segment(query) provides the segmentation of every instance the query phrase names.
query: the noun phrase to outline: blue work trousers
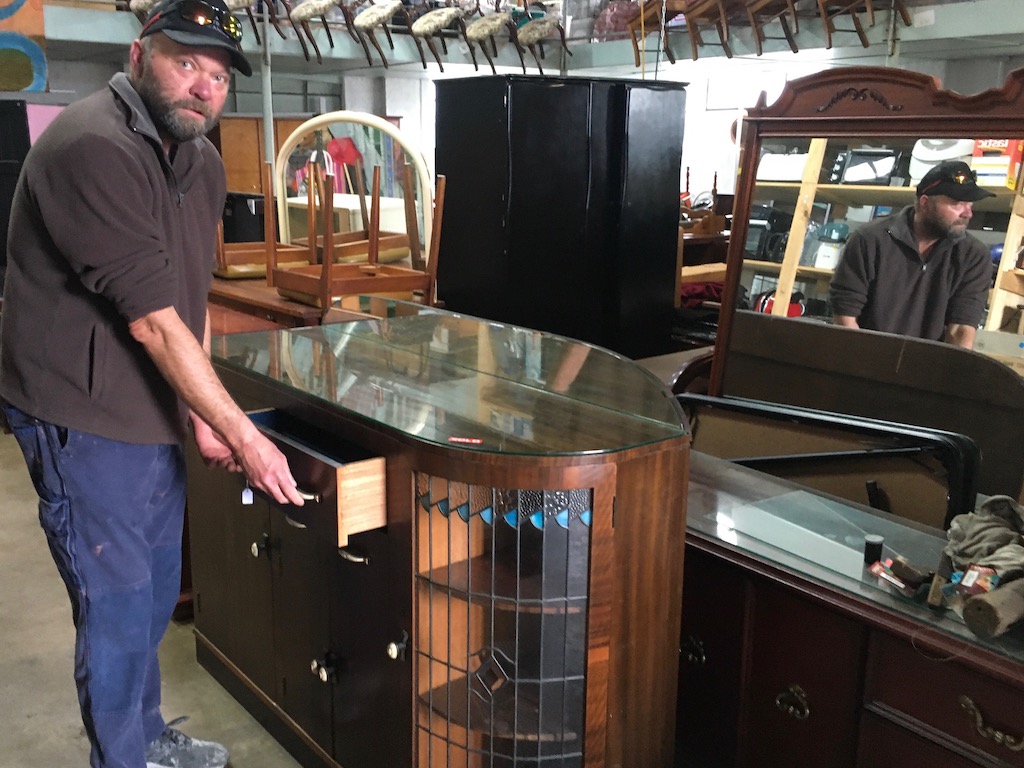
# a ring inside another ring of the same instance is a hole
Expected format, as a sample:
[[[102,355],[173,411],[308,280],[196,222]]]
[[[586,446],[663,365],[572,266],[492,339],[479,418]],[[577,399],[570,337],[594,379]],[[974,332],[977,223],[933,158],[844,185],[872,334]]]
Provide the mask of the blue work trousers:
[[[145,768],[145,746],[161,734],[165,725],[160,710],[160,676],[157,652],[180,591],[181,547],[185,491],[185,472],[181,446],[129,444],[50,424],[8,406],[3,409],[24,455],[39,500],[39,515],[52,555],[69,595],[76,629],[75,678],[84,725],[91,744],[91,768]]]

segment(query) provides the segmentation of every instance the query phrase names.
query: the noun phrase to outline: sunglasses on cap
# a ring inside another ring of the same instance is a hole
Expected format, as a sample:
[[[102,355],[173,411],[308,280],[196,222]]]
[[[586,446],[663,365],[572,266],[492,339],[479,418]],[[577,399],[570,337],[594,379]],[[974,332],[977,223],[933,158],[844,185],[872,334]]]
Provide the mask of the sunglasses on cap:
[[[236,44],[240,43],[242,36],[241,26],[237,19],[229,12],[215,7],[201,0],[183,0],[162,11],[158,12],[151,17],[142,28],[140,36],[144,36],[149,28],[157,21],[170,15],[176,15],[182,19],[201,27],[210,27],[220,32]]]
[[[977,172],[973,170],[969,171],[961,171],[946,174],[935,180],[919,191],[918,195],[924,195],[929,190],[943,183],[953,183],[958,185],[977,184]]]

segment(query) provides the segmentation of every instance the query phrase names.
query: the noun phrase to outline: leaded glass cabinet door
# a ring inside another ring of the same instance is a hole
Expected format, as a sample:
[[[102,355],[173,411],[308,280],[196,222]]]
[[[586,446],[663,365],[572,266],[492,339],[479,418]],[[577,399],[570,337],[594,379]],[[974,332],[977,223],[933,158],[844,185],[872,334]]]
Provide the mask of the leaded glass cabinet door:
[[[528,490],[471,485],[417,472],[416,585],[418,635],[416,639],[417,706],[416,729],[418,768],[459,767],[582,766],[586,707],[587,617],[594,490],[590,489]]]

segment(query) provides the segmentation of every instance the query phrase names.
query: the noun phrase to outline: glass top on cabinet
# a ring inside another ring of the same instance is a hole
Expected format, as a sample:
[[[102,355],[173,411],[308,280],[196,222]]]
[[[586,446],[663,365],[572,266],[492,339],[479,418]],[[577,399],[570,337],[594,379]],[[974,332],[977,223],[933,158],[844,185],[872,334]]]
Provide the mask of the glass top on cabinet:
[[[751,554],[817,584],[864,599],[960,639],[989,649],[1024,663],[1024,630],[1017,628],[993,640],[983,640],[970,631],[956,611],[929,609],[922,594],[907,598],[869,571],[864,561],[864,535],[873,534],[883,536],[883,559],[904,556],[910,564],[936,571],[947,540],[944,532],[820,493],[788,481],[691,450],[687,522],[688,530],[721,545]]]
[[[610,351],[549,333],[525,329],[401,301],[374,299],[372,310],[381,317],[313,327],[228,335],[214,341],[214,357],[223,365],[247,370],[426,442],[480,451],[530,455],[569,455],[620,451],[686,435],[683,416],[672,394],[649,371]]]

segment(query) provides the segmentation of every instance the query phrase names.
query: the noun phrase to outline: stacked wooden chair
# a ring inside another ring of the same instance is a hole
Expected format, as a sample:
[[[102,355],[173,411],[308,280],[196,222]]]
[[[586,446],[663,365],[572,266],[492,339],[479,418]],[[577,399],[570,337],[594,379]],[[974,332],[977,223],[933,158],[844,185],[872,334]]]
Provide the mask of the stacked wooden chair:
[[[858,12],[864,13],[868,27],[874,26],[875,20],[873,0],[817,0],[819,15],[823,23],[827,50],[831,48],[833,43],[832,35],[838,32],[851,32],[856,33],[862,46],[867,49],[869,45],[864,24],[858,16]],[[906,26],[911,26],[912,21],[903,0],[893,0],[894,11],[898,13]],[[853,28],[838,28],[835,23],[836,19],[848,16],[852,22]]]
[[[264,238],[262,242],[224,243],[223,224],[218,226],[218,242],[215,256],[216,266],[213,271],[216,276],[229,279],[269,277],[272,264],[284,269],[307,264],[307,252],[305,247],[280,242],[278,238],[275,208],[271,191],[272,187],[270,165],[265,163],[263,171],[264,209]]]
[[[309,236],[307,246],[309,264],[288,268],[272,267],[267,280],[284,297],[320,308],[326,313],[337,298],[358,294],[417,295],[423,304],[434,306],[437,262],[444,197],[445,179],[439,175],[434,200],[424,199],[424,216],[432,216],[432,229],[425,269],[380,263],[378,256],[383,248],[408,247],[415,258],[419,240],[410,170],[404,174],[406,199],[406,233],[382,234],[380,230],[380,167],[374,167],[368,226],[365,230],[347,233],[334,233],[333,176],[314,163],[307,178]],[[366,253],[366,263],[341,263],[338,259],[357,253]]]
[[[707,44],[700,27],[710,25],[716,30],[720,46],[727,57],[731,58],[733,54],[729,41],[729,20],[725,0],[646,0],[634,17],[627,22],[627,27],[633,47],[635,66],[642,66],[639,41],[641,37],[652,32],[657,32],[662,36],[664,54],[673,65],[676,59],[663,28],[673,18],[683,14],[690,42],[692,59],[697,61],[701,47]]]

